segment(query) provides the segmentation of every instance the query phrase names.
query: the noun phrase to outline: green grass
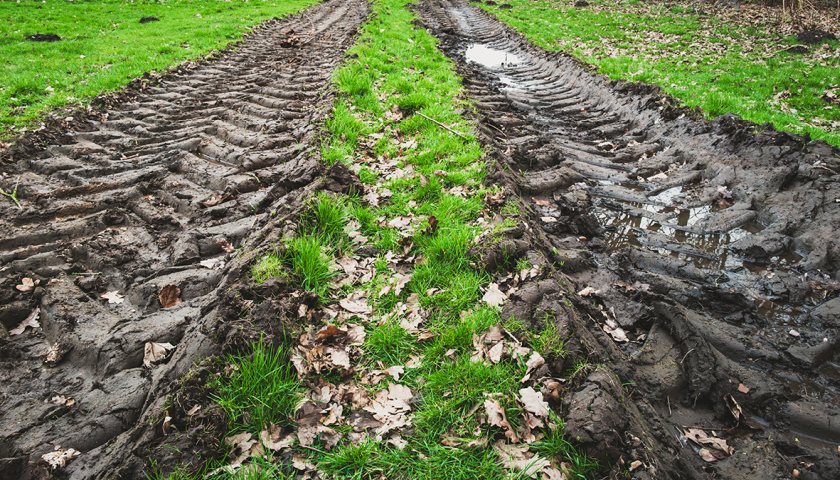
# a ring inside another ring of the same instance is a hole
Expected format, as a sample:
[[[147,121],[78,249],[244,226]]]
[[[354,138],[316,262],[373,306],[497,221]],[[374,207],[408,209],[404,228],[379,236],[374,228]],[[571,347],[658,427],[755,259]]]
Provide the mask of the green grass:
[[[716,17],[704,17],[687,8],[670,8],[666,5],[592,0],[593,8],[574,8],[569,4],[546,0],[505,0],[514,7],[506,9],[480,4],[483,8],[514,27],[539,46],[551,50],[564,50],[593,65],[611,78],[654,83],[690,107],[700,107],[709,118],[730,112],[759,124],[770,123],[780,130],[804,134],[840,147],[840,109],[820,99],[828,89],[840,87],[840,42],[830,41],[828,58],[820,60],[787,53],[767,54],[795,43],[794,37],[785,37],[754,27],[734,25]],[[784,90],[792,95],[782,100],[774,98]]]
[[[348,220],[348,216],[344,202],[340,197],[327,193],[319,193],[311,200],[310,204],[301,215],[299,226],[299,230],[302,235],[309,235],[316,236],[323,244],[331,246],[337,250],[348,248],[349,240],[345,229]]]
[[[318,295],[322,299],[327,297],[329,289],[329,282],[335,275],[332,265],[332,258],[328,253],[328,248],[319,237],[311,235],[305,235],[288,240],[287,245],[287,262],[293,275],[299,280],[303,288]]]
[[[276,253],[269,253],[259,258],[255,264],[251,267],[251,276],[256,282],[261,284],[271,278],[283,276],[287,273],[284,268],[283,259]]]
[[[469,125],[458,112],[471,107],[462,100],[460,83],[451,62],[438,50],[434,38],[413,24],[414,16],[407,8],[408,0],[377,0],[371,21],[365,25],[359,43],[348,52],[355,57],[333,76],[340,94],[321,150],[326,163],[342,162],[357,169],[362,182],[391,190],[392,197],[378,207],[364,205],[355,198],[342,202],[348,216],[358,221],[362,232],[383,254],[389,250],[400,251],[406,243],[393,228],[386,226],[387,220],[403,215],[421,219],[411,238],[412,254],[417,256],[412,279],[401,296],[369,297],[375,312],[385,313],[408,294],[416,294],[427,314],[425,324],[436,336],[422,343],[392,319],[369,327],[363,348],[363,362],[376,365],[402,365],[413,355],[421,355],[421,367],[408,370],[400,380],[415,392],[414,424],[404,450],[372,440],[360,443],[344,443],[325,455],[311,455],[321,471],[333,478],[369,479],[380,478],[432,479],[515,478],[501,464],[491,446],[449,447],[439,443],[447,435],[474,439],[477,429],[486,437],[501,435],[497,428],[478,424],[486,394],[499,399],[514,424],[521,407],[514,401],[526,366],[510,359],[494,365],[470,361],[473,336],[502,321],[497,309],[478,306],[482,287],[490,281],[490,276],[473,265],[469,252],[481,230],[475,222],[484,212],[485,176],[483,155]],[[401,167],[412,166],[415,174],[388,180],[376,171],[380,160],[397,158]],[[586,457],[558,440],[550,448],[565,461]],[[421,112],[468,136],[461,138],[414,113]],[[377,263],[378,277],[365,287],[374,292],[389,268]],[[554,348],[548,328],[532,334],[546,347]],[[466,198],[448,193],[454,186],[468,186],[474,190]],[[577,462],[581,476],[593,466]],[[429,230],[431,216],[436,219],[437,229]],[[402,147],[409,140],[417,146]],[[388,117],[398,110],[398,118]],[[556,435],[562,436],[562,424]]]
[[[288,353],[283,346],[267,346],[262,341],[254,342],[252,352],[228,357],[226,364],[234,366],[230,373],[220,376],[213,386],[215,391],[214,398],[228,416],[230,432],[247,431],[257,435],[271,424],[286,426],[292,424],[294,415],[302,400],[302,387],[288,358]]]
[[[61,106],[84,103],[98,94],[115,90],[147,72],[163,70],[185,60],[197,58],[213,50],[222,48],[237,40],[252,26],[266,19],[284,16],[316,3],[317,0],[125,0],[71,1],[57,0],[46,2],[26,0],[0,2],[0,90],[0,138],[11,138],[19,128],[32,126],[44,113]],[[25,37],[36,33],[55,33],[63,39],[58,42],[30,42]],[[145,16],[157,16],[161,21],[140,24],[139,19]]]
[[[390,321],[377,326],[370,331],[366,337],[364,347],[366,353],[371,360],[383,362],[386,365],[403,365],[416,350],[416,342],[414,336],[407,331],[395,321]]]

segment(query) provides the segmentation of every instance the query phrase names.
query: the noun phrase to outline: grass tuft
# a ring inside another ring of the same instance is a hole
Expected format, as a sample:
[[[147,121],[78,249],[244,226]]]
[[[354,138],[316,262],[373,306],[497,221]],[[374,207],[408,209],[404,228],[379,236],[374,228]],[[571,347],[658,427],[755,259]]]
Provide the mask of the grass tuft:
[[[252,344],[252,351],[248,354],[229,356],[226,363],[233,366],[231,373],[218,378],[213,386],[216,392],[214,398],[228,416],[231,431],[247,431],[258,434],[261,430],[272,424],[284,426],[291,425],[295,414],[301,403],[303,389],[290,362],[287,350],[281,346],[267,346],[262,340]]]

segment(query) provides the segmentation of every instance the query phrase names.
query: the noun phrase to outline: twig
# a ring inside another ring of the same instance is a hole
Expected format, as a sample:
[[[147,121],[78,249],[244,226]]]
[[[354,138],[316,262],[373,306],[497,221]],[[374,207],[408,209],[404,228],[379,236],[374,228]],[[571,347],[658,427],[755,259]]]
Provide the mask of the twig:
[[[680,362],[681,366],[689,354],[693,352],[696,349],[692,348],[687,352],[686,353],[681,360]]]
[[[6,191],[0,186],[0,194],[7,197],[13,201],[20,210],[23,210],[22,206],[17,197],[18,188],[20,181],[20,176],[17,180],[14,188],[11,193]]]
[[[448,126],[424,114],[420,112],[416,112],[416,114],[430,121],[452,133],[464,139],[468,138],[463,134],[454,130]]]
[[[302,448],[308,449],[315,452],[319,453],[323,455],[328,455],[328,453],[315,447],[308,446],[300,444],[298,446]]]

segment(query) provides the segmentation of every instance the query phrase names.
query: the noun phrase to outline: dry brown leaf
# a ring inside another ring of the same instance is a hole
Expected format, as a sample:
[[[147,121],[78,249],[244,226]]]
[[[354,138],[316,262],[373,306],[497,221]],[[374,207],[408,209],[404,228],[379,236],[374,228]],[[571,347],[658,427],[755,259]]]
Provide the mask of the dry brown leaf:
[[[507,299],[507,295],[502,292],[499,288],[499,285],[496,283],[490,283],[488,286],[482,299],[484,302],[491,306],[501,306],[505,303]]]
[[[578,295],[584,297],[588,297],[594,295],[598,295],[601,293],[600,290],[598,290],[590,286],[585,287],[585,288],[578,292]]]
[[[40,281],[35,281],[31,278],[27,277],[21,278],[21,283],[15,287],[18,291],[23,292],[28,292],[34,289],[34,287],[40,283]]]
[[[233,253],[235,252],[235,248],[230,242],[225,239],[221,239],[218,243],[222,250],[227,253]]]
[[[486,399],[484,402],[484,406],[488,421],[492,425],[503,429],[507,438],[513,443],[517,443],[519,440],[515,432],[506,417],[506,412],[499,403],[499,402],[493,399]]]
[[[72,448],[65,449],[58,446],[56,446],[54,451],[44,454],[41,458],[53,469],[64,468],[68,463],[81,454],[82,453]]]
[[[100,295],[100,298],[107,300],[109,304],[122,304],[124,301],[124,296],[115,290],[116,291],[109,291],[105,293]]]
[[[160,303],[163,308],[170,308],[176,306],[181,303],[180,295],[181,291],[179,287],[175,285],[170,284],[165,286],[160,290],[158,298]]]
[[[20,335],[24,332],[26,328],[30,327],[34,329],[40,327],[40,324],[38,320],[40,315],[40,308],[36,307],[18,326],[8,332],[12,336]]]
[[[154,364],[163,361],[171,350],[176,347],[170,343],[146,342],[144,349],[144,358],[143,362],[145,366],[150,367]]]
[[[549,411],[548,403],[543,398],[543,394],[534,390],[532,387],[528,387],[519,390],[520,400],[526,411],[530,412],[539,417],[548,417]]]
[[[372,310],[367,301],[367,298],[350,296],[339,301],[339,305],[345,310],[351,313],[362,315],[370,314]]]
[[[697,428],[688,428],[682,432],[687,439],[701,447],[700,454],[703,459],[708,462],[712,462],[733,454],[734,450],[725,440],[714,436],[710,436],[705,430]]]
[[[535,478],[540,473],[550,466],[549,461],[528,451],[528,445],[519,445],[507,444],[501,441],[494,444],[494,449],[499,457],[504,467],[531,478]]]
[[[526,363],[526,373],[521,380],[521,383],[528,381],[535,370],[545,364],[545,359],[536,351],[532,351],[530,356]]]

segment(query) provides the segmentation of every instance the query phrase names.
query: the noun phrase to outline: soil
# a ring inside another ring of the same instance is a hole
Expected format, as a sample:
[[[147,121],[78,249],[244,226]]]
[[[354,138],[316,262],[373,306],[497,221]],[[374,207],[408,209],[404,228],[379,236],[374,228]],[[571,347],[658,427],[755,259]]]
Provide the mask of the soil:
[[[160,21],[160,19],[154,16],[148,16],[140,18],[139,23],[143,24],[147,23]]]
[[[837,38],[834,34],[820,29],[810,29],[799,32],[796,36],[798,41],[807,44],[817,44],[825,41],[836,40]]]
[[[726,116],[708,122],[651,86],[608,80],[565,54],[543,51],[494,18],[462,0],[424,0],[417,6],[422,24],[441,40],[441,50],[455,61],[469,97],[476,103],[480,135],[498,165],[490,175],[520,196],[526,209],[528,228],[511,234],[511,245],[527,244],[561,265],[554,278],[520,290],[504,313],[530,323],[551,313],[573,356],[582,355],[600,366],[568,379],[560,416],[567,419],[567,433],[610,470],[614,478],[735,479],[790,478],[795,468],[801,478],[840,479],[840,297],[840,244],[835,233],[840,223],[840,153],[832,147]],[[704,462],[699,446],[684,435],[686,427],[698,427],[733,446],[734,454]],[[527,249],[505,249],[532,256]]]
[[[54,34],[40,34],[36,34],[30,35],[26,38],[31,41],[42,42],[52,42],[61,41],[61,36]]]
[[[0,208],[0,312],[0,478],[141,478],[150,458],[158,458],[163,469],[212,456],[225,429],[224,419],[202,389],[213,369],[206,359],[237,349],[265,333],[271,338],[294,327],[289,319],[308,298],[280,281],[257,286],[247,280],[249,265],[284,234],[304,199],[316,191],[359,188],[350,172],[340,166],[325,171],[318,154],[321,124],[331,109],[330,78],[369,10],[364,0],[332,0],[281,21],[268,21],[249,34],[242,44],[207,61],[177,69],[154,83],[140,82],[106,102],[103,110],[77,113],[71,130],[64,123],[24,138],[2,153],[2,187],[20,177],[21,210],[5,199]],[[82,452],[64,468],[52,470],[41,457],[58,446]],[[162,363],[144,366],[144,349],[147,342],[170,343],[176,347]],[[41,326],[14,336],[11,331],[37,309]],[[16,288],[25,276],[34,280],[34,288]]]

